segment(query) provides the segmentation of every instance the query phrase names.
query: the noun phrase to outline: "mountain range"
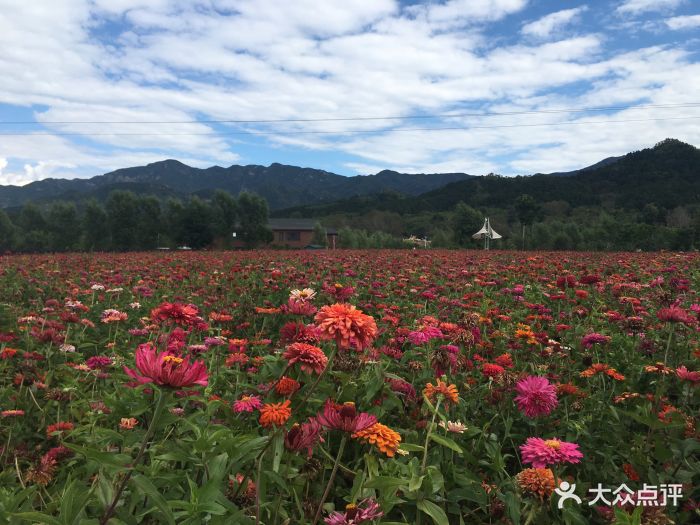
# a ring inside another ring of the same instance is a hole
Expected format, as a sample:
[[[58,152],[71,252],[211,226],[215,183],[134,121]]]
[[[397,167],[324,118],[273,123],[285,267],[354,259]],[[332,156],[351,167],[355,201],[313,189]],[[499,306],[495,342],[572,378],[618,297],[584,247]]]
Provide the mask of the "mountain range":
[[[687,205],[695,206],[700,203],[700,149],[675,139],[666,139],[652,147],[618,157],[609,158],[586,168],[572,172],[510,177],[491,175],[466,178],[416,196],[388,192],[367,196],[358,196],[336,201],[287,209],[280,213],[303,217],[321,217],[349,213],[360,214],[372,211],[389,211],[404,214],[411,214],[452,209],[459,201],[478,209],[509,209],[520,195],[529,194],[538,203],[562,203],[570,208],[586,206],[613,209],[641,210],[647,203],[668,210]]]
[[[386,170],[373,175],[347,177],[321,170],[279,164],[200,168],[190,167],[176,160],[167,160],[138,167],[125,168],[87,179],[47,179],[20,186],[0,186],[0,208],[18,207],[29,201],[40,203],[58,200],[80,202],[92,197],[104,202],[110,191],[119,189],[131,190],[140,194],[153,194],[161,198],[195,195],[207,198],[218,188],[237,194],[243,191],[252,191],[266,198],[274,215],[281,216],[291,213],[295,216],[314,217],[341,213],[383,210],[411,213],[449,209],[460,201],[481,208],[501,208],[525,192],[541,202],[562,201],[572,206],[611,204],[620,208],[638,208],[652,202],[667,209],[700,202],[700,149],[674,139],[666,139],[653,147],[622,156],[607,158],[591,166],[570,172],[511,177],[493,175],[477,176],[461,173],[409,174]]]
[[[195,195],[207,198],[218,188],[236,194],[246,190],[264,196],[272,210],[283,208],[388,191],[394,191],[409,195],[417,195],[473,176],[462,173],[406,174],[385,170],[373,175],[348,177],[317,169],[305,168],[274,163],[269,166],[251,165],[244,166],[234,165],[227,168],[216,166],[205,169],[194,168],[175,160],[170,159],[138,167],[125,168],[87,179],[46,179],[21,186],[0,186],[0,208],[20,206],[28,201],[45,202],[53,200],[80,201],[92,198],[102,201],[106,199],[110,191],[121,189],[134,191],[140,194],[152,194],[162,197],[184,197]]]

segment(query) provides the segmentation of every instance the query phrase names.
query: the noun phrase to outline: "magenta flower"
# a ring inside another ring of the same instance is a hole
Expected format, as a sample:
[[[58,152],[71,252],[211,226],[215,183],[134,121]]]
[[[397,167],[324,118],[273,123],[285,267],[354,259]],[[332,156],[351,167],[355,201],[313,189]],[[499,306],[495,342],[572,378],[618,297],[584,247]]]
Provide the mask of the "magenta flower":
[[[597,333],[589,333],[583,337],[581,343],[584,348],[590,348],[594,344],[603,344],[608,343],[611,339],[610,337]]]
[[[234,412],[239,413],[243,412],[247,412],[251,413],[255,410],[259,409],[262,405],[262,402],[259,396],[251,395],[253,396],[244,395],[238,400],[234,402],[233,407]]]
[[[376,417],[368,413],[358,413],[353,402],[347,402],[341,405],[337,405],[330,400],[327,400],[322,413],[317,416],[318,421],[324,426],[333,430],[339,430],[351,433],[355,433],[365,429],[371,426],[377,422]]]
[[[208,382],[208,377],[205,364],[201,361],[190,362],[190,357],[180,358],[167,351],[159,353],[152,343],[146,343],[138,346],[135,357],[137,372],[125,366],[123,371],[140,383],[154,383],[158,385],[178,388],[191,387],[196,385],[207,386]]]
[[[366,522],[375,520],[383,516],[383,514],[378,503],[373,499],[369,498],[362,501],[358,504],[350,504],[346,506],[346,510],[342,513],[337,511],[332,512],[323,520],[328,525],[358,525]]]
[[[579,463],[583,455],[578,449],[578,444],[561,441],[555,438],[546,440],[539,438],[531,437],[527,439],[525,444],[520,446],[523,463],[530,463],[535,468],[545,468],[548,466],[563,463]]]
[[[320,423],[314,418],[310,418],[308,421],[301,424],[294,424],[290,430],[286,433],[284,442],[285,446],[288,450],[297,451],[306,450],[309,458],[311,457],[314,446],[319,442],[324,441],[321,435],[323,429]]]
[[[558,404],[556,391],[556,387],[545,378],[536,376],[528,376],[517,383],[515,389],[518,394],[515,399],[520,410],[524,412],[526,416],[532,418],[550,414]]]

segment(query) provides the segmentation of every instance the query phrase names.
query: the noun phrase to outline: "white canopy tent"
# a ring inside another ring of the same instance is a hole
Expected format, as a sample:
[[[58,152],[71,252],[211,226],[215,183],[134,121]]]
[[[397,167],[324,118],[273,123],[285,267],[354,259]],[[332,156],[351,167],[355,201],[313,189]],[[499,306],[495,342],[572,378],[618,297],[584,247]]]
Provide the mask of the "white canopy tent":
[[[484,240],[484,246],[487,251],[490,246],[490,241],[493,239],[499,239],[503,237],[491,228],[489,218],[485,218],[484,226],[477,232],[472,237],[476,239],[483,238]]]

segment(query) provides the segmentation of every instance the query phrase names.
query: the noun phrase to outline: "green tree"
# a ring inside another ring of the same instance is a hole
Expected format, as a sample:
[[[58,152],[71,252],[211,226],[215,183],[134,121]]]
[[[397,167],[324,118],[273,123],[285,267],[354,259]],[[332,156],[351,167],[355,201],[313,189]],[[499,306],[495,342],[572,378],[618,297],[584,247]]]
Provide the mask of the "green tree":
[[[60,202],[54,202],[50,207],[48,211],[48,221],[47,225],[50,233],[50,248],[54,251],[67,251],[77,249],[81,234],[81,226],[77,210],[74,203]]]
[[[180,245],[185,244],[184,235],[185,211],[185,205],[179,199],[171,198],[166,201],[165,208],[165,213],[164,226],[166,230],[165,235],[172,245]]]
[[[354,249],[358,247],[358,241],[356,231],[348,227],[344,227],[339,230],[338,235],[338,241],[339,247],[344,248]]]
[[[138,208],[138,218],[135,236],[135,246],[139,249],[152,249],[158,246],[159,236],[162,230],[162,218],[160,201],[154,196],[142,196],[138,198],[137,206]]]
[[[527,194],[522,194],[516,199],[515,204],[516,213],[522,229],[522,249],[525,250],[525,230],[526,226],[531,226],[540,217],[541,211],[541,206],[537,203],[533,197]]]
[[[106,204],[106,208],[111,236],[111,243],[114,250],[124,251],[134,249],[137,245],[137,235],[139,224],[139,204],[138,199],[135,194],[129,191],[123,191],[119,190],[110,192]]]
[[[239,221],[237,230],[246,246],[250,248],[271,242],[273,238],[272,232],[267,226],[269,212],[267,201],[258,195],[242,191],[237,200]]]
[[[221,190],[216,190],[212,198],[213,218],[213,231],[215,236],[225,240],[228,245],[235,229],[238,216],[238,206],[234,197],[228,192]]]
[[[48,230],[48,225],[40,208],[31,202],[23,206],[18,219],[17,224],[20,230],[19,234],[20,236],[19,248],[23,251],[34,252],[47,251],[50,247],[50,234]]]
[[[103,207],[95,200],[92,199],[86,203],[83,213],[82,222],[82,230],[83,234],[82,245],[83,249],[89,251],[100,251],[110,249],[108,217]]]
[[[16,238],[17,233],[14,225],[7,214],[0,208],[0,254],[6,251],[9,251],[15,248]]]
[[[182,225],[182,241],[188,246],[195,249],[200,249],[209,246],[212,242],[214,237],[212,227],[212,211],[208,204],[196,196],[190,199],[185,207]]]
[[[461,201],[455,207],[452,216],[451,223],[454,242],[461,247],[465,247],[472,244],[472,235],[478,231],[482,224],[483,218],[481,213],[465,203]]]
[[[311,243],[318,246],[322,246],[327,247],[328,243],[327,232],[320,222],[316,222],[314,226],[313,235],[311,241]]]

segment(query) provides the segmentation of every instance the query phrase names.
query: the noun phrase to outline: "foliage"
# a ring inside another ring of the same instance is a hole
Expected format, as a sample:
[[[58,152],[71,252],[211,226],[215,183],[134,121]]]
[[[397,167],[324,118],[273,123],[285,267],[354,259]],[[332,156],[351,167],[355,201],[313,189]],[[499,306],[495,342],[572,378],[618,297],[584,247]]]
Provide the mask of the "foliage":
[[[2,523],[287,524],[312,524],[316,515],[331,520],[331,511],[371,510],[374,524],[474,524],[697,523],[700,473],[697,421],[700,405],[700,258],[697,254],[541,253],[421,250],[283,252],[261,250],[253,252],[206,252],[0,256],[0,508]],[[583,502],[559,508],[551,486],[522,481],[528,460],[520,447],[531,437],[579,445],[581,462],[554,464],[551,475],[574,484]],[[598,482],[611,490],[623,484],[635,493],[646,485],[682,484],[682,497],[675,506],[587,505]],[[521,382],[534,376],[552,392],[545,411],[525,412]],[[301,440],[297,424],[317,429],[323,439]],[[195,365],[201,374],[184,383],[174,381]],[[263,424],[262,411],[275,411],[277,424]],[[346,429],[359,415],[372,427]],[[135,381],[146,374],[159,384]]]

